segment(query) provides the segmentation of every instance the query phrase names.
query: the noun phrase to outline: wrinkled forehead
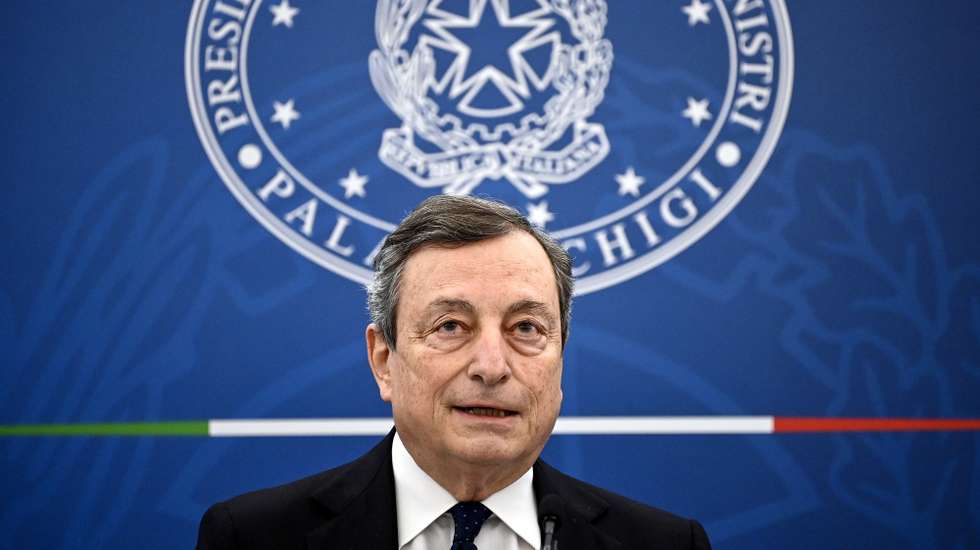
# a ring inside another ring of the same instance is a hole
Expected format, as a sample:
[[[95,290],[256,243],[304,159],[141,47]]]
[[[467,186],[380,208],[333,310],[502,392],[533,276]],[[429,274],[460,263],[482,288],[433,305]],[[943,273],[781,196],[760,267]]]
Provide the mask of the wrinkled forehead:
[[[458,301],[470,303],[474,307],[510,307],[517,302],[538,302],[558,312],[558,292],[553,268],[543,247],[533,236],[524,232],[515,231],[504,235],[458,246],[428,245],[415,251],[408,257],[402,274],[399,292],[399,314],[410,314],[437,301]]]

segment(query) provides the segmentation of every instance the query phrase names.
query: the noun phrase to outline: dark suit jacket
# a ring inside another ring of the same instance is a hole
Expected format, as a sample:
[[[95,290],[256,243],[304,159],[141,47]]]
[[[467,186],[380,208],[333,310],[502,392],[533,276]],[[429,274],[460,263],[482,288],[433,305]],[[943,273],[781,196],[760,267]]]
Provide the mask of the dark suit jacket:
[[[286,485],[245,494],[212,506],[203,517],[199,528],[198,550],[254,549],[383,550],[397,548],[395,490],[391,458],[392,432],[376,447],[354,462]],[[571,478],[539,460],[535,463],[533,484],[537,498],[554,493],[563,499],[565,509],[558,535],[560,550],[641,550],[653,549],[676,550],[701,550],[711,548],[706,535],[700,524],[642,504]]]

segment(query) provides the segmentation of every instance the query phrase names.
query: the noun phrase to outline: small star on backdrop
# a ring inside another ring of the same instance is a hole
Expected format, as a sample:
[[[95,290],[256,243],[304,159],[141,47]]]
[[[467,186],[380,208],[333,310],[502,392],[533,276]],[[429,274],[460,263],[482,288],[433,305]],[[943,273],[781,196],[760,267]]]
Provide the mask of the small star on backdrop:
[[[618,194],[622,196],[628,194],[635,197],[639,196],[639,188],[645,183],[645,179],[637,174],[632,166],[626,170],[625,174],[621,174],[614,176],[619,186]]]
[[[288,0],[282,0],[279,4],[271,6],[270,10],[273,14],[274,18],[272,23],[273,27],[282,24],[291,29],[293,25],[293,19],[300,10],[290,5]]]
[[[275,112],[271,118],[272,122],[280,123],[284,129],[288,129],[293,121],[294,121],[301,117],[295,109],[295,103],[293,99],[290,99],[284,103],[274,101],[273,107]]]
[[[708,109],[709,103],[707,99],[696,100],[693,98],[687,97],[687,108],[683,111],[682,115],[686,118],[690,119],[692,123],[695,127],[700,127],[701,123],[712,118],[712,116]]]
[[[691,3],[687,6],[682,7],[681,9],[688,17],[688,24],[693,27],[699,23],[709,24],[710,22],[708,14],[712,6],[709,4],[704,3],[700,0],[691,0]]]
[[[537,205],[533,204],[528,204],[528,213],[527,217],[530,222],[540,228],[544,229],[547,223],[554,220],[555,217],[553,213],[549,211],[547,201],[543,201]]]
[[[351,168],[347,176],[339,180],[339,185],[345,189],[344,197],[348,199],[353,196],[366,197],[365,185],[370,179],[366,176],[359,174],[355,168]]]

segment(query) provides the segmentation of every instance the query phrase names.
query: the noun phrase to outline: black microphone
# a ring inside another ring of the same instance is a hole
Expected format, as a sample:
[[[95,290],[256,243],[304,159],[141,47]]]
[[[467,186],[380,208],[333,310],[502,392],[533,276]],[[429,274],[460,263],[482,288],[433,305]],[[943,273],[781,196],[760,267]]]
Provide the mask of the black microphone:
[[[543,543],[542,550],[558,550],[557,532],[561,525],[561,519],[564,509],[564,504],[561,498],[555,494],[547,494],[541,501],[538,508],[539,516],[539,520],[543,526]]]

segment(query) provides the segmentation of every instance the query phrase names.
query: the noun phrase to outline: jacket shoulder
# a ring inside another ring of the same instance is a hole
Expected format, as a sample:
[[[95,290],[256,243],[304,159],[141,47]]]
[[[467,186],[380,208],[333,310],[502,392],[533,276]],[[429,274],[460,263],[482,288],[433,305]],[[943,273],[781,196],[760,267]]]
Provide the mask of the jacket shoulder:
[[[598,523],[614,527],[615,531],[622,534],[619,538],[625,548],[639,548],[653,540],[667,548],[708,550],[710,546],[706,533],[699,522],[631,499],[613,492],[589,485],[595,491],[610,504],[605,516],[599,518]]]
[[[567,507],[571,502],[576,514],[592,518],[592,524],[619,541],[623,548],[652,548],[704,550],[710,549],[710,544],[703,528],[699,522],[632,499],[567,475],[545,464],[552,483],[560,487]]]
[[[345,465],[282,485],[249,492],[212,505],[205,513],[201,521],[198,534],[198,550],[215,550],[274,547],[291,548],[305,548],[305,534],[323,518],[324,512],[312,497],[317,490],[338,477],[350,465]]]
[[[235,518],[239,518],[250,523],[260,520],[267,521],[283,516],[294,516],[313,510],[314,501],[312,497],[321,488],[340,478],[351,465],[347,464],[281,485],[248,492],[234,497],[218,504],[230,510]]]
[[[245,493],[211,506],[201,519],[198,536],[198,550],[253,548],[306,548],[306,536],[326,521],[342,512],[346,503],[356,498],[371,485],[386,464],[390,464],[390,436],[370,451],[353,462],[281,485]]]

